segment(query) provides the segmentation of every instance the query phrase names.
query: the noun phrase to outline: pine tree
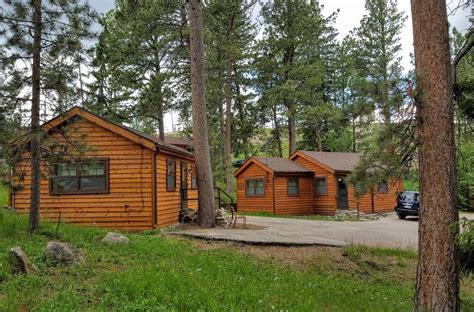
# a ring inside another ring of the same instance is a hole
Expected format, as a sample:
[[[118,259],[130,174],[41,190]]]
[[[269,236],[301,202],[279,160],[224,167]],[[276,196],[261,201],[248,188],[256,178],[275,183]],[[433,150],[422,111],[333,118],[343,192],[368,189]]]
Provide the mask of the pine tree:
[[[2,41],[1,47],[5,54],[2,60],[2,67],[6,72],[6,79],[2,82],[1,91],[10,104],[16,102],[18,108],[31,101],[30,145],[29,149],[31,156],[31,187],[30,214],[28,232],[32,233],[39,227],[40,209],[40,160],[41,154],[40,105],[42,102],[48,110],[60,109],[56,103],[62,103],[61,98],[68,97],[74,97],[76,93],[67,88],[77,77],[77,71],[70,68],[72,62],[77,69],[76,55],[84,52],[84,46],[82,40],[93,38],[90,28],[96,15],[88,5],[76,2],[50,2],[44,3],[40,0],[28,2],[13,0],[5,3],[5,7],[0,12],[0,18]]]
[[[199,0],[189,0],[189,7],[190,46],[191,68],[191,80],[193,135],[194,140],[199,199],[198,202],[199,207],[198,212],[198,221],[201,226],[207,228],[216,226],[215,225],[214,193],[208,136],[207,114],[205,94],[204,57],[203,22],[202,2]]]
[[[400,34],[406,20],[406,15],[398,10],[397,5],[397,0],[366,0],[365,6],[367,13],[361,21],[361,25],[356,31],[360,56],[360,61],[361,68],[366,79],[366,89],[369,97],[374,105],[378,108],[383,119],[386,124],[390,123],[392,113],[400,106],[401,100],[398,94],[398,85],[401,79],[401,67],[400,63],[401,59],[400,53],[401,51]]]
[[[459,295],[459,268],[455,240],[457,230],[458,212],[456,193],[455,145],[454,136],[453,109],[452,97],[453,93],[446,6],[446,1],[430,0],[426,1],[414,0],[412,4],[412,12],[417,84],[416,94],[417,114],[417,129],[419,141],[420,196],[422,200],[420,209],[418,262],[415,303],[415,311],[460,311]]]
[[[179,15],[180,1],[175,2],[146,0],[137,2],[133,0],[121,0],[116,3],[116,7],[100,20],[103,28],[97,48],[96,63],[99,67],[96,72],[96,76],[100,76],[101,80],[97,81],[95,88],[104,91],[107,86],[113,90],[108,101],[115,103],[107,109],[120,115],[126,115],[137,118],[144,123],[143,127],[157,125],[160,140],[165,140],[164,133],[164,113],[168,108],[173,106],[177,97],[174,91],[177,78],[176,70],[177,62],[175,55],[181,47],[180,42],[180,26]],[[105,100],[103,93],[101,101]]]
[[[284,109],[283,113],[287,120],[289,143],[289,154],[293,153],[296,149],[296,121],[302,105],[311,105],[317,102],[318,98],[321,94],[320,90],[326,88],[325,71],[329,64],[327,56],[323,53],[327,47],[327,41],[334,41],[334,36],[328,29],[329,21],[322,16],[319,4],[315,1],[309,1],[299,0],[295,1],[283,0],[262,3],[262,14],[264,22],[264,34],[261,44],[262,48],[260,54],[259,63],[262,98],[270,103],[274,122],[277,140],[281,140],[277,115],[280,115],[280,108]],[[323,97],[328,93],[322,92]]]
[[[248,70],[252,41],[255,35],[255,27],[251,20],[251,13],[256,1],[220,1],[214,0],[208,2],[205,11],[207,36],[208,40],[206,57],[207,57],[209,81],[207,85],[209,89],[215,89],[208,91],[210,95],[214,94],[216,98],[215,105],[220,116],[217,119],[219,126],[215,130],[217,138],[222,138],[222,132],[226,133],[224,140],[218,140],[217,150],[224,146],[224,158],[227,193],[233,192],[232,144],[233,140],[232,131],[234,115],[232,109],[237,99],[240,95],[236,86],[236,75]],[[225,101],[225,111],[222,107],[222,96]],[[209,115],[213,112],[212,106],[210,106]]]

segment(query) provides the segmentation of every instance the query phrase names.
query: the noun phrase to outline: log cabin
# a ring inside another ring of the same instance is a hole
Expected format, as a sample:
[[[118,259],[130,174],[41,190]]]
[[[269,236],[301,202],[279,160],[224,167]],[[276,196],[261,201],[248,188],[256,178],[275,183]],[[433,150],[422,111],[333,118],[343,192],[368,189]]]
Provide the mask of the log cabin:
[[[347,176],[355,169],[359,162],[362,155],[358,153],[324,152],[308,151],[297,151],[289,157],[289,159],[314,172],[314,193],[313,204],[314,213],[324,215],[335,215],[337,209],[345,210],[358,208],[360,212],[369,213],[376,213],[393,211],[396,201],[397,194],[403,190],[403,185],[401,180],[389,177],[381,184],[374,188],[368,193],[356,195],[355,186],[347,182]]]
[[[40,126],[50,147],[54,141],[64,150],[70,145],[81,146],[82,152],[63,153],[63,158],[49,159],[42,159],[41,168],[41,217],[46,219],[125,230],[145,230],[168,226],[179,222],[181,208],[196,208],[197,203],[188,202],[182,198],[197,197],[197,185],[194,158],[192,153],[184,149],[160,140],[154,136],[105,119],[91,113],[80,107],[75,107]],[[15,184],[10,188],[9,205],[22,213],[29,212],[31,180],[31,168],[28,152],[25,152],[21,161],[13,168]]]
[[[314,173],[310,170],[288,159],[280,158],[262,158],[252,157],[237,170],[234,174],[237,180],[237,199],[239,212],[266,212],[275,214],[294,215],[305,215],[313,213],[313,179]]]
[[[369,193],[356,195],[355,187],[347,182],[347,177],[355,168],[359,162],[361,157],[360,153],[348,153],[297,151],[289,159],[279,158],[262,158],[252,157],[240,168],[234,173],[237,180],[237,191],[238,211],[243,212],[267,212],[275,214],[300,215],[309,214],[316,214],[334,216],[337,210],[358,209],[365,213],[376,213],[393,211],[396,201],[396,195],[404,189],[401,181],[389,177],[380,185]]]

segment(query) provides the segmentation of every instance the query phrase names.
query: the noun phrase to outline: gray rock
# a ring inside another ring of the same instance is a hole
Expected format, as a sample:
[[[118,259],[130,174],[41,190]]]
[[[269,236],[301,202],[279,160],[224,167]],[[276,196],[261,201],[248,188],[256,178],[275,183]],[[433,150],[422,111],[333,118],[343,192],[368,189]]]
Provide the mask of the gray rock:
[[[232,215],[230,212],[223,208],[217,208],[216,211],[216,225],[221,226],[226,228],[233,224]]]
[[[198,213],[197,215],[197,210],[186,208],[182,210],[180,214],[181,220],[184,223],[193,223],[197,221]]]
[[[101,241],[103,242],[110,243],[128,243],[129,241],[130,240],[126,237],[118,233],[113,232],[109,232],[103,237]]]
[[[19,247],[12,247],[8,252],[10,265],[12,274],[33,274],[38,272],[38,269],[33,265],[24,251]]]
[[[81,249],[75,248],[65,243],[51,241],[47,243],[45,253],[46,259],[49,263],[54,264],[59,264],[67,266],[71,265],[76,264],[84,263],[84,258],[83,253]]]

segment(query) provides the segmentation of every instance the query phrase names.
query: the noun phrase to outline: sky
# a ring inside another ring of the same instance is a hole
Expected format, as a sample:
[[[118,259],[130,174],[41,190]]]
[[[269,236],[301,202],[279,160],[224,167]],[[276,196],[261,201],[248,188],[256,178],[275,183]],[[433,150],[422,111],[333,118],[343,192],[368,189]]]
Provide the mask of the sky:
[[[339,39],[343,39],[353,29],[359,26],[360,21],[365,13],[365,7],[364,9],[365,0],[320,0],[320,3],[323,7],[323,14],[327,16],[338,9],[340,9],[335,25],[339,33]],[[402,47],[402,65],[405,70],[409,70],[412,66],[410,62],[410,55],[413,51],[413,39],[411,17],[410,0],[398,0],[399,10],[405,12],[408,18],[400,36]],[[448,8],[448,17],[450,24],[463,33],[468,29],[470,25],[469,18],[470,10],[456,10],[454,14],[450,14],[451,10],[455,8],[459,0],[447,0]],[[90,5],[99,13],[104,13],[113,8],[115,0],[89,0]],[[165,131],[171,131],[172,125],[172,120],[175,120],[174,124],[176,124],[176,113],[173,119],[172,114],[166,114],[165,119]],[[259,6],[254,9],[254,16],[258,16]]]

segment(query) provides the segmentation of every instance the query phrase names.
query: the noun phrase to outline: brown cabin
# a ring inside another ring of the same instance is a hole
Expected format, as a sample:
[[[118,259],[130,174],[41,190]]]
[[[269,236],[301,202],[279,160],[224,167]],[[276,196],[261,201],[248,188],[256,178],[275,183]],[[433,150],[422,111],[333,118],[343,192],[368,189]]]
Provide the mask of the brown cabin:
[[[282,158],[262,158],[252,157],[234,173],[237,180],[237,194],[238,210],[241,212],[253,212],[262,211],[276,214],[299,215],[313,214],[313,205],[312,201],[313,195],[313,179],[314,173],[306,168],[290,160]]]
[[[398,193],[404,189],[401,180],[388,178],[386,182],[370,192],[356,197],[354,186],[346,182],[346,178],[354,169],[360,161],[361,153],[347,153],[296,151],[289,159],[279,158],[250,158],[235,174],[237,181],[237,198],[239,211],[250,212],[262,211],[277,214],[310,214],[335,215],[337,209],[358,209],[364,213],[393,211]],[[291,191],[299,194],[290,196]],[[292,191],[295,187],[299,191]]]
[[[87,148],[80,155],[52,161],[43,159],[41,167],[42,172],[41,187],[41,214],[43,218],[81,224],[128,230],[144,230],[167,226],[179,222],[181,208],[188,206],[188,202],[182,200],[181,192],[190,193],[189,197],[197,197],[194,157],[189,151],[160,140],[153,136],[104,119],[81,108],[76,107],[42,125],[48,140],[66,145],[70,142],[80,142]],[[10,191],[10,206],[25,214],[29,209],[31,180],[30,176],[31,172],[29,155],[25,154],[22,162],[14,168],[16,185]],[[189,208],[196,204],[189,202]]]

